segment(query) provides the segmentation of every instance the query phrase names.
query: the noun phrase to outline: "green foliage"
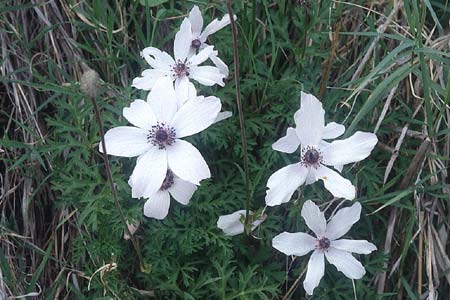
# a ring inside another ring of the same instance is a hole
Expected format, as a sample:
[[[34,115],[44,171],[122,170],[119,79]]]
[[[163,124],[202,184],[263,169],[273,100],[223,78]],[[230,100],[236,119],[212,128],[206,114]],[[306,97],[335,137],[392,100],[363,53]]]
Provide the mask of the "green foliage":
[[[123,239],[123,225],[111,194],[98,146],[100,133],[94,117],[92,104],[80,89],[81,62],[98,72],[103,82],[96,92],[104,129],[127,124],[120,112],[131,100],[145,97],[145,93],[130,88],[131,81],[146,67],[138,52],[148,45],[172,52],[173,38],[182,18],[194,4],[199,5],[205,17],[205,24],[227,12],[222,1],[89,1],[68,1],[61,20],[56,13],[51,25],[40,20],[33,5],[26,3],[0,7],[1,36],[12,39],[0,61],[10,61],[17,51],[27,64],[20,64],[2,80],[5,86],[19,86],[36,94],[33,112],[20,119],[13,103],[0,112],[0,123],[5,124],[0,146],[11,155],[2,156],[2,172],[30,180],[33,188],[27,204],[31,213],[22,215],[14,199],[8,198],[2,218],[0,235],[9,239],[20,249],[8,264],[4,253],[0,253],[1,270],[7,284],[15,295],[35,290],[35,283],[41,283],[43,300],[63,295],[70,299],[144,299],[153,293],[157,299],[281,299],[306,267],[307,260],[301,257],[293,261],[271,248],[271,239],[281,231],[307,231],[299,211],[305,199],[313,199],[318,203],[332,203],[332,197],[319,183],[299,189],[289,204],[267,209],[268,219],[253,233],[257,238],[244,236],[227,237],[216,227],[217,217],[245,207],[245,198],[241,139],[235,101],[235,85],[231,75],[224,88],[199,87],[199,94],[219,96],[225,110],[233,110],[234,116],[189,139],[205,157],[214,176],[201,185],[187,207],[172,201],[169,216],[163,221],[147,219],[142,214],[143,200],[132,199],[127,181],[136,160],[110,157],[113,178],[127,221],[141,223],[135,237],[148,269],[142,271],[132,242]],[[378,35],[379,17],[355,6],[329,0],[311,2],[305,7],[291,1],[234,1],[234,12],[238,17],[241,86],[248,145],[252,210],[263,209],[267,179],[275,170],[298,160],[298,153],[289,155],[273,151],[270,146],[293,124],[293,115],[299,106],[299,92],[303,90],[319,95],[322,82],[327,86],[321,98],[326,111],[326,120],[345,124],[350,134],[358,130],[373,131],[391,89],[397,87],[397,92],[377,134],[383,147],[377,148],[369,159],[344,169],[342,174],[357,186],[358,198],[364,205],[361,221],[351,231],[352,238],[371,240],[381,250],[362,259],[368,274],[354,286],[358,299],[377,299],[375,276],[385,269],[383,263],[399,261],[399,267],[388,282],[384,298],[408,297],[419,300],[415,275],[419,248],[416,230],[422,230],[416,211],[427,214],[429,204],[419,205],[417,199],[432,199],[440,217],[427,219],[439,230],[448,228],[448,178],[443,176],[448,165],[448,104],[450,100],[449,57],[444,48],[433,47],[422,35],[422,31],[435,25],[439,35],[450,10],[439,1],[405,1],[404,28]],[[407,125],[412,131],[426,132],[436,147],[425,158],[430,167],[422,167],[406,186],[399,185],[423,140],[406,137],[387,182],[383,183],[386,167],[392,153],[382,149],[394,148],[399,134],[394,130]],[[332,267],[327,266],[325,275],[313,299],[354,299],[352,282]],[[231,29],[226,27],[210,38],[232,73],[234,68]],[[399,209],[400,227],[396,233],[396,250],[386,256],[382,251],[389,222],[388,209]],[[40,31],[29,34],[27,25],[11,19],[15,12],[23,12],[38,20]],[[352,78],[365,54],[378,36],[376,50],[359,77]],[[330,30],[341,23],[339,47],[331,60]],[[38,237],[30,242],[11,233],[30,235],[25,228],[34,218]],[[19,257],[26,254],[34,257],[32,272]],[[306,299],[301,283],[290,299]],[[53,49],[51,32],[57,34],[61,54]],[[37,116],[45,130],[42,137],[32,121]],[[442,278],[441,300],[450,291]],[[443,71],[435,77],[430,75],[430,65]],[[374,7],[387,16],[393,7]],[[324,76],[327,64],[331,64],[330,76]],[[72,37],[65,45],[63,32]],[[50,4],[35,4],[40,10]],[[356,5],[367,5],[365,1],[354,1]],[[32,59],[41,54],[45,59]],[[34,273],[29,279],[24,274]]]

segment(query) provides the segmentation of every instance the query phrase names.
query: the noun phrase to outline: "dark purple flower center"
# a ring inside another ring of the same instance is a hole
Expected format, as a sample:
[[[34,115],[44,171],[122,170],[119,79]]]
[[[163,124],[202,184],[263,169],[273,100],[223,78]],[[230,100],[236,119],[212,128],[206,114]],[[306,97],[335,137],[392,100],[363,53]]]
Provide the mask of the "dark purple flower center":
[[[316,249],[325,250],[327,250],[330,246],[331,242],[328,238],[324,237],[321,238],[317,240]]]
[[[321,163],[323,158],[321,152],[317,149],[315,147],[309,146],[301,152],[303,152],[301,159],[301,163],[306,167],[314,167],[316,170],[320,165]]]
[[[199,49],[201,45],[201,41],[198,39],[194,39],[191,44],[192,47],[196,49]]]
[[[160,147],[158,148],[160,149],[165,149],[167,145],[168,146],[172,145],[175,141],[176,135],[175,129],[166,125],[162,122],[157,122],[157,124],[153,126],[152,127],[147,136],[147,137],[148,142],[152,143],[152,145]]]
[[[172,67],[172,69],[174,73],[174,75],[178,77],[189,76],[190,73],[189,72],[190,69],[186,60],[184,62],[180,60],[178,60]]]
[[[166,175],[166,176],[160,188],[160,190],[166,190],[170,188],[174,183],[174,176],[173,172],[169,169],[168,168]]]

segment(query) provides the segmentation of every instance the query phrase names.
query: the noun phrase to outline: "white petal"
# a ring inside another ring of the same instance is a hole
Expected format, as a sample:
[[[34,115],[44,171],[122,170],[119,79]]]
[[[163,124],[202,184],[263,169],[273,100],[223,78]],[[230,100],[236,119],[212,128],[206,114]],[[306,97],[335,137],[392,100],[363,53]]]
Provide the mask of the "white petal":
[[[106,146],[107,154],[117,156],[128,157],[132,157],[140,155],[148,150],[152,147],[147,141],[147,136],[148,132],[146,130],[139,128],[127,126],[119,126],[111,129],[107,131],[104,137]],[[103,153],[102,143],[100,141],[99,146],[99,151]]]
[[[169,192],[175,200],[184,205],[188,204],[190,199],[192,198],[193,193],[197,190],[197,186],[189,182],[183,180],[177,177],[174,177],[174,182],[172,186],[168,189]]]
[[[205,42],[209,35],[210,35],[218,31],[229,24],[230,24],[230,19],[228,14],[225,14],[221,20],[215,19],[205,27],[204,31],[201,33],[200,40],[203,42]]]
[[[365,270],[361,263],[352,256],[350,252],[343,251],[330,247],[326,252],[325,250],[325,255],[328,261],[335,266],[341,272],[347,277],[351,279],[359,279],[363,277],[365,273]]]
[[[243,224],[240,220],[242,219],[240,218],[245,218],[246,211],[244,210],[240,210],[231,214],[225,215],[220,216],[217,222],[217,227],[221,229],[226,234],[224,235],[232,236],[237,235],[243,233],[245,229]]]
[[[142,72],[142,77],[137,77],[133,79],[132,83],[132,87],[134,87],[138,89],[145,90],[147,91],[152,89],[158,79],[159,79],[168,75],[162,72],[158,69],[147,69]]]
[[[329,122],[325,127],[323,132],[322,139],[333,139],[338,137],[342,135],[345,131],[345,126],[334,122]]]
[[[193,35],[197,37],[199,36],[203,27],[203,20],[202,15],[198,6],[196,5],[194,5],[189,14],[189,17],[188,17],[191,23],[191,27]]]
[[[180,138],[192,135],[201,131],[212,125],[221,109],[221,102],[217,97],[211,96],[203,99],[199,97],[185,103],[178,111],[170,124],[175,129],[177,138]]]
[[[265,201],[268,206],[274,206],[282,204],[288,202],[297,188],[304,183],[308,173],[308,170],[299,163],[295,164],[289,165],[279,170],[272,174],[268,180],[267,186],[269,189],[266,194]]]
[[[315,244],[316,240],[315,238],[305,233],[300,232],[296,233],[283,232],[273,238],[272,242],[272,246],[276,249],[285,254],[288,255],[302,256],[305,255],[315,248]]]
[[[214,119],[214,123],[217,123],[224,120],[229,118],[232,117],[232,112],[230,111],[222,111],[224,112],[219,112],[215,120]]]
[[[356,202],[350,207],[346,207],[341,209],[335,214],[327,225],[326,232],[325,236],[331,240],[335,240],[339,238],[348,232],[352,226],[354,224],[360,219],[361,207],[360,203]]]
[[[172,80],[168,77],[163,77],[157,81],[147,97],[147,101],[151,108],[157,120],[166,123],[170,123],[177,110],[177,99]]]
[[[188,142],[178,139],[177,139],[174,144],[169,147],[167,147],[169,168],[173,171],[173,173],[182,179],[197,185],[199,185],[200,181],[211,177],[210,171],[205,161],[200,153],[193,145]]]
[[[295,113],[294,117],[296,125],[296,129],[297,135],[300,141],[303,146],[317,146],[322,138],[324,127],[324,116],[325,112],[322,107],[321,103],[315,96],[301,92],[301,106],[299,110]]]
[[[191,89],[191,85],[193,88],[193,84],[190,82],[188,77],[184,76],[175,80],[175,92],[177,100],[177,106],[178,108],[182,106],[183,104],[189,100],[190,93]]]
[[[323,159],[325,164],[330,165],[344,165],[346,164],[360,161],[368,157],[378,141],[376,135],[372,133],[362,132],[357,132],[349,138],[343,140],[333,141],[327,148],[323,149]]]
[[[351,252],[359,254],[369,254],[373,251],[377,250],[377,247],[373,244],[365,240],[357,240],[339,239],[341,240],[337,240],[331,241],[331,247],[341,250],[349,252]]]
[[[289,127],[287,130],[286,136],[285,136],[281,138],[272,145],[272,147],[274,150],[286,153],[292,153],[296,151],[300,144],[300,141],[297,136],[295,128]]]
[[[141,53],[142,56],[152,68],[157,69],[161,72],[163,72],[167,75],[171,68],[171,67],[174,63],[174,61],[172,57],[167,53],[156,48],[152,47],[146,47]]]
[[[209,55],[211,56],[209,57],[216,67],[218,67],[223,75],[226,77],[230,76],[229,75],[229,71],[228,67],[218,56],[213,54]]]
[[[316,171],[316,180],[321,179],[324,183],[325,188],[333,194],[333,196],[340,198],[344,198],[349,200],[353,200],[356,195],[356,189],[349,180],[343,177],[335,171],[327,167],[322,165]]]
[[[156,147],[153,147],[137,160],[136,165],[130,178],[132,189],[132,198],[138,198],[142,197],[147,198],[149,197],[159,190],[165,178],[167,170],[167,155],[165,150],[161,150]]]
[[[214,47],[212,46],[208,46],[201,50],[200,50],[198,54],[192,56],[189,60],[191,66],[197,66],[202,63],[206,61],[211,55],[217,55],[217,51],[214,51]]]
[[[144,215],[147,217],[153,218],[161,220],[167,216],[169,210],[170,202],[170,197],[168,191],[158,191],[150,197],[144,204]]]
[[[123,110],[123,114],[126,119],[132,124],[138,127],[145,129],[151,129],[151,125],[152,126],[156,124],[156,119],[154,114],[151,108],[148,103],[139,99],[132,102],[129,107],[125,107]]]
[[[325,262],[324,255],[322,251],[314,251],[311,256],[309,260],[307,268],[307,272],[303,284],[305,290],[309,295],[313,295],[314,289],[319,285],[320,281],[324,275],[325,267]]]
[[[307,225],[319,238],[324,236],[326,227],[326,220],[323,212],[321,212],[318,206],[311,200],[307,200],[303,205],[301,212],[301,214],[305,221]]]
[[[179,31],[176,33],[174,43],[174,56],[176,61],[181,60],[179,61],[185,62],[183,61],[187,58],[190,48],[191,48],[192,38],[191,24],[188,18],[185,18],[182,23]]]
[[[220,69],[216,67],[210,66],[196,66],[198,67],[193,67],[190,69],[190,73],[189,77],[195,80],[204,85],[208,86],[212,86],[216,84],[217,84],[223,87],[226,84],[222,81],[225,77],[225,75],[221,73]]]

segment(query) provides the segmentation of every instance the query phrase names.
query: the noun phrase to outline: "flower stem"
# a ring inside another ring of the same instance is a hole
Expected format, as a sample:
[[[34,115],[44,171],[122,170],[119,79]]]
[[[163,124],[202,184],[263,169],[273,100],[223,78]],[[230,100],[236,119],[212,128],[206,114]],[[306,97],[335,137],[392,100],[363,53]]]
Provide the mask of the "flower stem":
[[[107,175],[108,181],[110,185],[112,194],[115,204],[120,216],[121,220],[124,225],[126,234],[130,236],[133,245],[137,254],[140,265],[141,271],[145,269],[145,265],[143,263],[143,258],[135,238],[128,228],[124,213],[118,199],[117,194],[113,180],[108,157],[107,152],[104,136],[102,121],[100,115],[100,113],[95,97],[88,97],[91,99],[93,106],[96,120],[100,130],[101,142],[103,150],[103,157],[105,164],[105,170]]]
[[[241,94],[239,76],[240,78],[239,69],[239,57],[237,35],[237,30],[236,25],[233,14],[232,7],[232,0],[228,0],[226,1],[228,13],[230,18],[233,41],[234,63],[234,77],[236,88],[236,99],[239,117],[240,126],[244,168],[245,175],[246,195],[246,204],[245,229],[250,223],[249,217],[250,197],[250,182],[248,162],[247,145],[245,125],[244,121],[244,117],[241,100]],[[246,229],[246,233],[249,234],[249,233]]]

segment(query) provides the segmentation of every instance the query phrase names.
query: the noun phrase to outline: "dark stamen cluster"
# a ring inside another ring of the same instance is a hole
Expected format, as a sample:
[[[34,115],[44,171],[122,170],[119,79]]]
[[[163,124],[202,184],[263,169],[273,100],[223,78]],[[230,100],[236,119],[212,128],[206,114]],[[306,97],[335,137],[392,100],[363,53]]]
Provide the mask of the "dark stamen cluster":
[[[190,69],[188,65],[185,61],[178,60],[175,65],[172,66],[172,69],[175,75],[176,76],[178,77],[189,76],[190,73],[189,72]]]
[[[318,239],[316,245],[316,249],[325,250],[327,250],[330,246],[331,242],[328,238],[324,237]]]
[[[191,44],[191,47],[195,49],[199,49],[201,45],[201,41],[198,39],[194,39]]]
[[[314,147],[310,146],[307,147],[307,148],[302,151],[301,163],[306,167],[313,167],[317,170],[319,168],[322,161],[323,157],[320,151]]]
[[[152,127],[147,136],[148,143],[149,142],[153,144],[151,145],[158,146],[160,150],[161,149],[165,149],[166,146],[170,146],[171,145],[175,142],[176,134],[175,129],[166,125],[162,122],[157,122],[157,124],[153,126]]]
[[[174,176],[173,172],[169,169],[168,168],[166,175],[166,176],[160,188],[160,190],[166,190],[170,188],[174,183]]]

